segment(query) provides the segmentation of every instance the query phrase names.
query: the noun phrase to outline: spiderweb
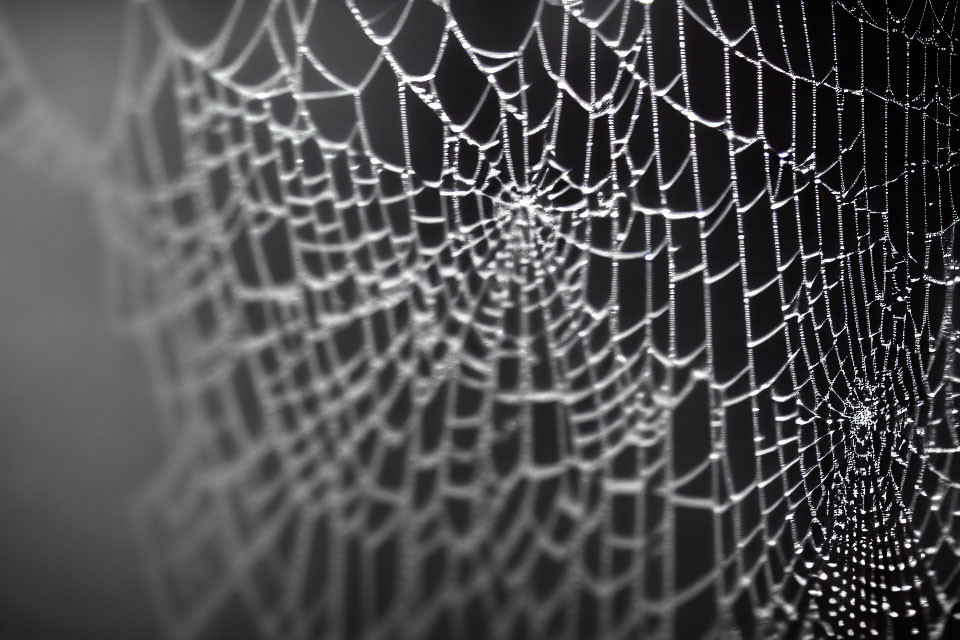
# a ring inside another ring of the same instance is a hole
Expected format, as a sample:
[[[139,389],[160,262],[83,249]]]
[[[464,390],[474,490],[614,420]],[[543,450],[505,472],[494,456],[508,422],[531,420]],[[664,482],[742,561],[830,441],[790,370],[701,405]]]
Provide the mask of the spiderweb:
[[[956,95],[954,91],[957,2],[544,1],[530,2],[276,0],[234,3],[199,46],[181,9],[150,1],[131,7],[120,102],[91,186],[102,216],[117,312],[144,344],[170,446],[166,469],[145,495],[142,520],[150,571],[170,637],[358,638],[947,636],[956,632],[960,578],[955,292]],[[22,132],[39,110],[24,107],[5,117],[3,132]],[[34,93],[13,64],[3,92],[25,100]],[[38,137],[61,149],[66,136],[42,127]]]

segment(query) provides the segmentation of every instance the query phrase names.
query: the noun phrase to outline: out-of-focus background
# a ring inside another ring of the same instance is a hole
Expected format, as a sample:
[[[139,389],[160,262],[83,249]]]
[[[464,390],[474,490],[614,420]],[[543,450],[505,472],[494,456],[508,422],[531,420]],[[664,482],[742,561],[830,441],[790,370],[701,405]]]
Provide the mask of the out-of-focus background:
[[[83,192],[50,181],[43,167],[26,167],[8,152],[0,152],[0,638],[15,640],[44,639],[146,639],[158,637],[141,563],[130,506],[137,491],[157,468],[161,447],[145,373],[134,342],[123,338],[108,322],[100,244],[95,215]],[[80,126],[92,132],[104,126],[112,99],[122,16],[122,1],[6,0],[0,3],[0,16],[14,36],[33,73],[50,100],[74,116]]]

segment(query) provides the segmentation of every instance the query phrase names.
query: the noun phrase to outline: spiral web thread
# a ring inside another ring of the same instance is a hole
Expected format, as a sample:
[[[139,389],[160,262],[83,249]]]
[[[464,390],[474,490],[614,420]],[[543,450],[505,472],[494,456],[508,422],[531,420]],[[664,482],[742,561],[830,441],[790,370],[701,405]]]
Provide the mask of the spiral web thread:
[[[550,1],[512,9],[443,0],[404,2],[239,1],[204,47],[187,46],[161,3],[133,6],[118,112],[91,183],[107,237],[117,311],[144,344],[170,445],[166,469],[145,495],[142,520],[151,573],[170,638],[195,638],[247,632],[264,638],[946,636],[955,632],[960,586],[954,322],[957,122],[954,80],[957,2]],[[15,56],[7,54],[2,97],[22,105],[6,111],[0,133],[7,143],[32,130],[33,150],[66,148],[64,133],[23,123],[39,116]]]

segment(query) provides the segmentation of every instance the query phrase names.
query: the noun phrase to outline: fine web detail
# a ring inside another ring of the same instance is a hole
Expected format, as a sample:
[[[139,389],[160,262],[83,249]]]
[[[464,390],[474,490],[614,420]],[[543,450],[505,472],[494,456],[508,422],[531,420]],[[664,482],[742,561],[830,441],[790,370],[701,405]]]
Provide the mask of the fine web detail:
[[[954,291],[959,280],[953,188],[959,147],[956,84],[956,1],[545,0],[541,2],[289,0],[235,2],[205,35],[178,3],[133,3],[119,107],[90,184],[101,215],[117,312],[144,345],[169,446],[167,466],[145,495],[140,519],[161,614],[171,638],[440,638],[949,637],[960,632],[960,483]],[[31,95],[14,64],[0,95]],[[0,135],[36,112],[5,110]]]

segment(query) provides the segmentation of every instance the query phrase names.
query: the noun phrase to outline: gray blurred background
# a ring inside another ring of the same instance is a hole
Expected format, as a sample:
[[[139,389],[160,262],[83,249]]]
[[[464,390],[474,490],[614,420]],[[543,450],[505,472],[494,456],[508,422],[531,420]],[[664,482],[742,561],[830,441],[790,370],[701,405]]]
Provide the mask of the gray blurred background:
[[[157,636],[132,525],[131,503],[136,492],[157,468],[161,452],[147,381],[134,342],[123,338],[108,325],[98,228],[84,192],[52,183],[41,169],[25,167],[9,154],[0,153],[0,450],[0,639],[149,639]],[[78,123],[93,134],[105,125],[116,69],[123,1],[0,0],[0,18],[10,27],[35,76],[51,100],[76,117]]]

